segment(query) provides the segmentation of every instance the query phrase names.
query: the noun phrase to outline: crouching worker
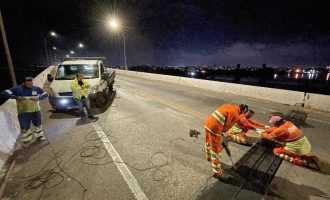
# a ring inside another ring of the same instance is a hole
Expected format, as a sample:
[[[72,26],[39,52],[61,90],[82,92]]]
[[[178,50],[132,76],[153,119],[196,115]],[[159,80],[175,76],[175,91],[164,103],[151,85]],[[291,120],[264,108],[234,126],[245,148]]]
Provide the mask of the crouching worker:
[[[41,115],[39,101],[44,99],[48,97],[48,94],[39,87],[33,85],[33,77],[25,77],[22,85],[16,86],[4,91],[4,95],[8,97],[16,100],[17,104],[18,120],[20,125],[21,131],[21,143],[29,143],[32,139],[32,134],[30,128],[31,121],[34,126],[36,126],[36,130],[33,132],[33,136],[39,140],[45,140],[41,119]]]
[[[275,142],[281,144],[281,146],[273,149],[274,154],[279,157],[296,165],[308,167],[316,170],[320,170],[315,156],[311,156],[307,155],[311,152],[311,145],[308,140],[306,136],[304,136],[303,132],[291,122],[283,119],[279,116],[274,116],[270,119],[269,123],[274,125],[274,127],[269,128],[264,131],[261,135],[261,137]]]
[[[223,134],[225,132],[233,126],[239,119],[239,115],[248,111],[248,106],[243,104],[239,106],[226,104],[221,106],[216,110],[208,117],[204,123],[206,141],[205,146],[206,155],[208,161],[211,161],[212,165],[213,176],[218,179],[222,179],[225,180],[231,178],[226,172],[224,175],[224,170],[222,169],[220,161],[222,148],[222,144]]]
[[[91,89],[91,87],[89,83],[85,80],[83,78],[83,74],[79,73],[78,72],[75,79],[71,81],[70,86],[71,89],[73,94],[73,97],[77,103],[79,107],[79,110],[81,117],[85,116],[84,108],[85,106],[88,116],[88,118],[93,122],[94,122],[98,119],[96,118],[95,118],[92,112],[90,107],[89,94],[89,89]]]
[[[246,114],[244,113],[240,114],[239,119],[240,120],[231,127],[226,133],[227,137],[227,139],[236,143],[246,145],[252,145],[252,141],[249,141],[246,135],[246,133],[250,130],[254,130],[255,132],[256,128],[255,127],[257,126],[265,128],[269,128],[270,127],[262,123],[252,119],[254,112],[253,110],[249,110]]]

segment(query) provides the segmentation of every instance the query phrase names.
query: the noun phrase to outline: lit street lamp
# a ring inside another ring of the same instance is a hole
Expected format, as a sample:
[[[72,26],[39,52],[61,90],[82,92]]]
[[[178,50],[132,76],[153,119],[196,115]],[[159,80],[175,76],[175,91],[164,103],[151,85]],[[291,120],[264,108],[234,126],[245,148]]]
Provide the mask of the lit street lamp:
[[[57,48],[54,46],[52,47],[53,51],[54,58],[55,64],[57,60],[56,52]]]
[[[46,35],[44,39],[45,50],[47,62],[46,65],[49,66],[49,60],[48,53],[47,44],[47,40],[48,36],[55,37],[57,37],[57,35],[54,31],[50,31],[52,32],[48,32],[50,33]]]
[[[65,56],[68,58],[71,56],[68,54]]]
[[[87,56],[88,58],[88,54],[87,49],[83,43],[79,43],[78,46],[78,48],[85,49],[86,58]]]
[[[121,25],[114,19],[112,19],[108,21],[108,25],[114,30],[117,31],[115,30],[120,30],[122,31]],[[126,50],[125,37],[123,32],[122,34],[123,38],[124,50],[124,64],[125,70],[127,70],[126,55]]]
[[[70,54],[74,54],[75,52],[71,50],[70,53]]]

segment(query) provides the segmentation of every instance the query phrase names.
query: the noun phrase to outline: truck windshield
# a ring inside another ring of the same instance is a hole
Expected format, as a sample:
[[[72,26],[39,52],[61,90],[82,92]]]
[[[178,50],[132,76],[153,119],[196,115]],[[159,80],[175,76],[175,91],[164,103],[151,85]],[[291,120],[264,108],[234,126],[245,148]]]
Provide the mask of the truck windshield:
[[[84,64],[78,65],[80,64],[76,64],[72,65],[60,65],[58,68],[57,73],[55,79],[58,80],[73,80],[76,76],[77,73],[79,73],[83,74],[84,78],[85,79],[89,79],[98,78],[99,76],[99,70],[98,65],[94,64]]]

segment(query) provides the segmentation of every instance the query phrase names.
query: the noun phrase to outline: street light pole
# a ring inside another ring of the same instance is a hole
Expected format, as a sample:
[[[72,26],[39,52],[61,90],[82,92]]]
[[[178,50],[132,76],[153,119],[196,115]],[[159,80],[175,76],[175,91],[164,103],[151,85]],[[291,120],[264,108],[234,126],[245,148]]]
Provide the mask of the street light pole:
[[[5,50],[5,52],[8,64],[9,70],[11,77],[13,86],[16,86],[17,84],[14,70],[12,61],[8,44],[6,35],[3,21],[1,13],[1,10],[0,12],[0,27],[3,41]]]
[[[107,21],[108,25],[111,25],[109,26],[113,28],[112,29],[116,31],[117,30],[122,31],[124,50],[124,66],[125,70],[128,70],[126,56],[126,39],[124,33],[122,29],[122,26],[114,19],[109,19],[111,20]]]
[[[57,35],[54,31],[50,31],[49,34],[49,35],[47,34],[44,39],[45,50],[47,62],[46,64],[48,68],[49,64],[50,66],[49,57],[47,44],[47,40],[48,36],[56,37],[57,37]]]
[[[47,68],[49,65],[49,60],[47,46],[47,35],[44,39],[45,50],[46,56],[46,60],[47,58],[46,63]]]
[[[122,34],[123,36],[124,50],[124,61],[125,67],[124,65],[125,70],[128,70],[127,66],[126,57],[126,43],[125,45],[126,41],[125,43],[125,38],[124,34]]]

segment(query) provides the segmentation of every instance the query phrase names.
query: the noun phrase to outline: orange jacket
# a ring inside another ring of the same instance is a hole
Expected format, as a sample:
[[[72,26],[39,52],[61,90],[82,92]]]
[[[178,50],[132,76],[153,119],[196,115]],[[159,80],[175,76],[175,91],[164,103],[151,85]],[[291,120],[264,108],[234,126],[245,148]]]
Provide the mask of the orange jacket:
[[[242,129],[246,130],[246,131],[250,129],[255,130],[256,130],[255,127],[256,126],[264,127],[266,125],[262,123],[255,120],[249,119],[245,116],[247,115],[243,113],[243,114],[240,115],[239,118],[238,124],[242,127]]]
[[[233,105],[225,104],[221,106],[208,117],[204,123],[204,127],[210,131],[216,134],[220,134],[229,130],[234,124],[238,122],[239,118],[239,114],[240,110],[239,106]]]
[[[301,138],[302,134],[303,134],[301,130],[295,126],[292,122],[286,121],[285,123],[277,127],[272,127],[268,129],[265,130],[261,135],[262,138],[265,138],[271,140],[276,140],[282,142],[289,142],[294,141],[300,138]]]

